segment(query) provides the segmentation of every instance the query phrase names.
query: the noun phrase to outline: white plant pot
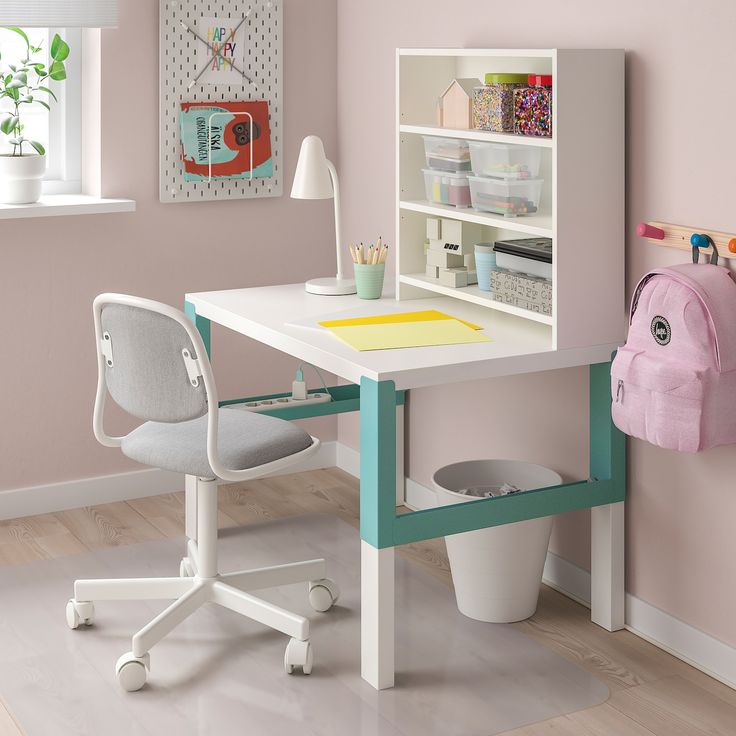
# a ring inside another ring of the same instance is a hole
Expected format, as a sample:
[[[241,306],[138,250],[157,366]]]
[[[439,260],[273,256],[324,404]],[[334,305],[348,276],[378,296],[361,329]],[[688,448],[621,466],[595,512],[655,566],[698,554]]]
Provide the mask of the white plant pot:
[[[554,517],[548,516],[445,537],[458,609],[469,618],[485,622],[506,623],[523,620],[533,615],[537,606],[539,591]],[[479,460],[462,462],[443,467],[434,474],[433,483],[439,506],[471,502],[479,499],[457,492],[473,486],[498,486],[509,482],[523,491],[562,484],[562,479],[557,473],[545,467],[520,461],[502,460]]]
[[[41,195],[42,187],[42,179],[46,170],[46,157],[36,154],[32,155],[14,156],[9,154],[0,156],[0,202],[7,204],[27,204],[37,202]]]

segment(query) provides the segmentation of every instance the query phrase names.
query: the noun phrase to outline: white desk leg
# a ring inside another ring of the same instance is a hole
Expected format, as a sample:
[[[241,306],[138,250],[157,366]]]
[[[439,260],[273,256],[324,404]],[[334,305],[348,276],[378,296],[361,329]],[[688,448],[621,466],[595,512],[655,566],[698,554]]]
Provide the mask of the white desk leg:
[[[625,620],[625,572],[624,502],[610,504],[591,508],[591,620],[608,631],[616,631],[624,628]]]
[[[398,405],[396,408],[396,506],[404,506],[406,498],[405,481],[405,471],[404,462],[405,458],[404,435],[404,405]]]
[[[378,549],[361,540],[361,676],[376,689],[392,688],[394,684],[395,631],[394,594],[395,576],[393,547]]]
[[[185,475],[185,533],[187,538],[196,541],[197,539],[197,493],[198,477],[190,475]]]

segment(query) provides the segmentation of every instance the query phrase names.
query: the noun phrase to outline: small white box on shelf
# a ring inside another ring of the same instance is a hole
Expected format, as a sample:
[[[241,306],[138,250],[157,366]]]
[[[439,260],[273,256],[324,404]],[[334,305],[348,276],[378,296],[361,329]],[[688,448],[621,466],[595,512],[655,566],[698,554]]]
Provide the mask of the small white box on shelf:
[[[474,285],[478,284],[477,271],[469,268],[467,272],[467,285]]]
[[[468,285],[468,272],[463,266],[458,268],[440,269],[439,274],[439,279],[441,284],[455,288],[464,287]]]
[[[442,218],[441,225],[441,238],[446,241],[456,243],[462,243],[463,239],[463,222],[461,221],[444,218]]]
[[[442,252],[464,256],[462,257],[472,256],[474,251],[474,244],[467,241],[459,243],[442,239],[430,239],[430,250],[438,252]]]
[[[441,226],[441,220],[437,218],[428,217],[426,221],[426,236],[430,241],[433,239],[440,239],[442,231]]]
[[[427,264],[430,265],[437,266],[444,269],[450,268],[463,267],[464,265],[464,260],[462,255],[431,249],[427,254]]]
[[[426,269],[426,275],[427,277],[436,279],[439,278],[439,267],[433,265],[427,264]]]

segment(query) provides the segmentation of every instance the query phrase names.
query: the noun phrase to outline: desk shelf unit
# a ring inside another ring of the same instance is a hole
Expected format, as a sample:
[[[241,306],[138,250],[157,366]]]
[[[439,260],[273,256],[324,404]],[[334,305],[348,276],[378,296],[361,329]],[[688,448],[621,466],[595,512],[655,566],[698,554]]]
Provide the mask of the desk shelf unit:
[[[428,298],[433,294],[457,298],[518,317],[520,331],[528,320],[548,326],[550,349],[576,348],[622,341],[624,330],[624,58],[623,50],[545,49],[397,49],[397,85],[396,159],[397,221],[396,295],[400,299]],[[426,217],[446,217],[472,224],[483,243],[507,238],[544,237],[553,238],[553,299],[552,317],[498,302],[476,286],[452,289],[425,275]],[[426,135],[541,148],[540,177],[545,180],[538,214],[513,218],[427,202],[421,170],[426,167],[422,136]],[[485,131],[442,128],[433,124],[436,99],[454,78],[483,78],[488,71],[553,74],[553,138],[535,138]]]

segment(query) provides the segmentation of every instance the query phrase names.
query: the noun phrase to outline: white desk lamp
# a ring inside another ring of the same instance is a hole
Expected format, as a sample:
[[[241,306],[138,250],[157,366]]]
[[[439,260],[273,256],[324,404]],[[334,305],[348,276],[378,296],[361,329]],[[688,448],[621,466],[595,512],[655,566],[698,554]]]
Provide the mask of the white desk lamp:
[[[306,292],[323,295],[346,295],[356,293],[355,281],[344,277],[342,262],[343,255],[340,238],[340,199],[338,178],[335,167],[326,157],[322,140],[318,136],[310,135],[303,140],[292,186],[291,197],[297,199],[325,199],[334,198],[337,275],[333,278],[318,278],[305,282]]]

